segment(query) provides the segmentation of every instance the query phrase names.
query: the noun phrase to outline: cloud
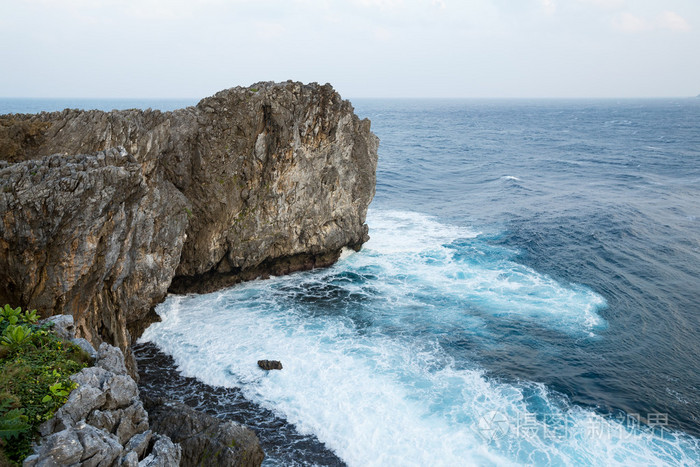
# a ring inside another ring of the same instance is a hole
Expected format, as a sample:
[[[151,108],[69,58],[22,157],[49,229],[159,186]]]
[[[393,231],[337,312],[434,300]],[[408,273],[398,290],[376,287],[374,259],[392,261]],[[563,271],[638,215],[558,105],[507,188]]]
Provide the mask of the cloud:
[[[669,30],[673,31],[684,32],[689,31],[691,28],[687,21],[677,13],[670,11],[665,11],[660,14],[658,18],[657,23],[660,28]]]
[[[614,20],[613,25],[617,30],[627,33],[635,33],[652,30],[652,28],[649,22],[645,19],[627,12],[622,13]]]
[[[358,4],[365,7],[377,7],[381,9],[394,9],[400,7],[402,7],[404,3],[403,0],[353,0],[353,3]]]
[[[142,20],[161,20],[184,19],[192,17],[202,10],[224,4],[226,0],[21,0],[28,5],[38,7],[45,11],[50,10],[57,11],[87,18],[91,15],[110,15],[114,16],[125,15],[130,18]],[[234,0],[233,3],[244,3],[250,0]]]
[[[363,7],[376,8],[382,10],[391,10],[408,9],[418,7],[418,8],[425,7],[429,5],[437,8],[441,10],[447,8],[447,4],[446,0],[366,0],[352,0],[353,4]]]
[[[581,3],[589,4],[603,9],[614,9],[623,7],[626,3],[626,0],[577,0]]]
[[[618,30],[625,33],[637,33],[661,30],[666,30],[674,32],[689,32],[691,28],[689,24],[683,17],[676,13],[671,11],[664,11],[653,18],[648,19],[625,12],[620,14],[613,22],[613,27]]]
[[[540,3],[546,14],[551,15],[555,14],[556,8],[556,4],[554,0],[540,0]]]

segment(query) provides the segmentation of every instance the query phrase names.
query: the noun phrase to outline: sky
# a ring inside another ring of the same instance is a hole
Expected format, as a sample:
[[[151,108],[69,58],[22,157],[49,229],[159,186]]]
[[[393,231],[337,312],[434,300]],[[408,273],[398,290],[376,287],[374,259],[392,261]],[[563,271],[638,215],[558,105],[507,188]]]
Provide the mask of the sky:
[[[225,88],[271,80],[331,83],[344,98],[379,97],[546,98],[573,97],[605,98],[694,96],[700,94],[700,0],[187,0],[0,0],[0,97],[74,97],[201,98]]]

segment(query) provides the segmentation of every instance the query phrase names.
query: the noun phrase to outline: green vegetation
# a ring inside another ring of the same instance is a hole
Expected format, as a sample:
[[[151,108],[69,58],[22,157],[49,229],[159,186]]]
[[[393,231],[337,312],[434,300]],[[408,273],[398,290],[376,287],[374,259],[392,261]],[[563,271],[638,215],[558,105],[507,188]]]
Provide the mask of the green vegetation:
[[[37,325],[39,318],[35,310],[22,312],[21,308],[13,308],[6,304],[0,311],[0,465],[18,465],[31,451],[31,444],[37,434],[39,425],[53,416],[57,409],[65,403],[71,390],[78,386],[68,378],[86,366],[91,358],[82,349],[57,337],[46,325]]]

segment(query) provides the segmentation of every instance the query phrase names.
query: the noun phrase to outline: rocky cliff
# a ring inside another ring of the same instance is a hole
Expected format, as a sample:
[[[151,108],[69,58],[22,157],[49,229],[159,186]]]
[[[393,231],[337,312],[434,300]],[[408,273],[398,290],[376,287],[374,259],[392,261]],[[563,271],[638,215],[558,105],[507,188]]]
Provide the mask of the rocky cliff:
[[[344,100],[328,85],[288,83],[264,83],[222,91],[188,108],[170,112],[130,110],[109,112],[69,110],[63,112],[0,116],[0,302],[39,310],[44,316],[65,313],[74,315],[79,334],[98,346],[103,340],[122,347],[133,370],[129,347],[133,334],[138,334],[149,321],[149,313],[170,291],[208,291],[246,279],[333,264],[343,247],[359,248],[367,239],[366,210],[374,194],[378,140],[370,131],[370,121],[357,118],[350,103]]]

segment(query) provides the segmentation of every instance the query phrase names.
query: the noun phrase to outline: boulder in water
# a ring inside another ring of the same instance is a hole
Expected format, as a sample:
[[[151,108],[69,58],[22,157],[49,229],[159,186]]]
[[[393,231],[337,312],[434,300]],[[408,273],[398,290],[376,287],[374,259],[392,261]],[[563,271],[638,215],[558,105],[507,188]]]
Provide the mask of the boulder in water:
[[[257,362],[259,367],[264,370],[282,370],[282,365],[280,361],[272,360],[260,360]]]

